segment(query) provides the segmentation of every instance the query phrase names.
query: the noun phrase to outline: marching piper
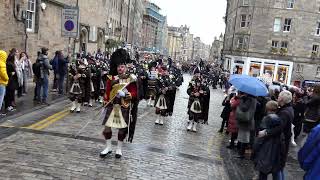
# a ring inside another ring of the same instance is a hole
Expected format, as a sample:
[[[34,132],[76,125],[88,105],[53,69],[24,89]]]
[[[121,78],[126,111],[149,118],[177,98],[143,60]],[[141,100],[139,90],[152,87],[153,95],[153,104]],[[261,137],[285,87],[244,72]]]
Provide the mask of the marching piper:
[[[70,110],[70,112],[74,112],[75,111],[80,114],[81,108],[81,104],[85,101],[88,90],[88,87],[90,87],[90,72],[87,68],[83,59],[79,59],[81,60],[77,60],[78,64],[75,64],[71,65],[69,73],[71,86],[69,93],[69,98],[72,102],[72,106]]]
[[[200,121],[203,117],[203,114],[205,114],[204,104],[203,102],[205,101],[204,96],[205,98],[208,93],[208,89],[204,86],[203,85],[203,80],[201,77],[200,69],[197,67],[194,71],[194,76],[190,83],[188,87],[187,92],[189,96],[188,108],[189,120],[189,124],[187,128],[188,132],[189,131],[197,132],[197,126]]]
[[[115,157],[120,159],[122,155],[122,146],[125,139],[129,132],[129,141],[132,142],[134,127],[135,129],[135,124],[136,116],[136,112],[133,108],[134,103],[137,98],[137,91],[136,76],[132,74],[128,74],[126,64],[130,62],[130,58],[128,53],[123,49],[118,49],[113,53],[111,57],[110,68],[110,72],[106,84],[106,91],[104,99],[105,101],[106,115],[102,123],[105,127],[103,134],[105,138],[106,142],[106,148],[100,153],[100,157],[105,157],[112,153],[111,146],[112,128],[118,129],[118,142]]]
[[[156,102],[155,108],[156,106],[156,114],[160,115],[158,116],[155,122],[155,124],[163,125],[164,124],[164,120],[168,115],[168,106],[170,106],[167,92],[168,92],[170,85],[170,78],[168,74],[167,68],[166,66],[162,66],[161,69],[161,73],[158,78],[157,83],[157,88],[156,86],[157,92]]]

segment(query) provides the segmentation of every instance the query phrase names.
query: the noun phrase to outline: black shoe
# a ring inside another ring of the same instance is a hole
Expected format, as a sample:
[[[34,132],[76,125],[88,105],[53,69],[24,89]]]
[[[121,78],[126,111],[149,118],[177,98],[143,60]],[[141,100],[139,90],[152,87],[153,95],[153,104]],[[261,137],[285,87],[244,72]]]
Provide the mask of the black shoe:
[[[224,132],[226,133],[224,134],[229,135],[229,132],[227,131]]]
[[[123,155],[117,154],[115,156],[116,159],[120,159],[122,156]]]
[[[99,157],[100,155],[100,158],[104,158],[112,153],[112,151],[107,152],[109,153],[104,154],[100,153]]]
[[[221,129],[217,132],[222,133],[223,133],[223,130]]]
[[[229,145],[225,148],[232,149],[236,148],[235,147],[234,145]]]

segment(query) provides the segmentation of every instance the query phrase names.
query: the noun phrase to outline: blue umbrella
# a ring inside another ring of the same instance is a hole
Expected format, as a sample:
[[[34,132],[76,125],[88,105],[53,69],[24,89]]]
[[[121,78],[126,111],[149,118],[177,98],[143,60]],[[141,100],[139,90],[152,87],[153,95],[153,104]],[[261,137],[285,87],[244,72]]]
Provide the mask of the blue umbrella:
[[[230,83],[240,91],[254,96],[267,96],[268,94],[268,90],[265,84],[258,79],[257,78],[246,75],[231,75],[229,82]]]

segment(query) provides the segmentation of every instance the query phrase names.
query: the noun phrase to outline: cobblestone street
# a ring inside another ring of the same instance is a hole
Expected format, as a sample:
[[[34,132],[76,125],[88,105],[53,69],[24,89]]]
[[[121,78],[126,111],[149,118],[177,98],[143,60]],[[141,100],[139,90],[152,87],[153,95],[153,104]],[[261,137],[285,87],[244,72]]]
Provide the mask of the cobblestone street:
[[[147,107],[145,100],[139,104],[138,121],[133,144],[125,144],[123,151],[123,157],[119,160],[115,159],[113,155],[104,159],[99,158],[99,153],[105,146],[101,133],[102,129],[101,122],[92,118],[98,114],[98,103],[94,108],[83,107],[81,114],[72,114],[68,113],[69,100],[58,102],[42,110],[37,110],[31,113],[5,121],[1,124],[0,149],[0,179],[122,179],[220,179],[251,179],[255,175],[251,161],[247,160],[243,162],[233,159],[234,153],[225,149],[227,142],[227,137],[217,132],[219,128],[221,120],[219,116],[222,109],[221,104],[223,97],[222,90],[211,90],[211,99],[209,121],[209,125],[200,125],[197,133],[186,132],[187,120],[186,110],[188,98],[186,91],[187,83],[191,76],[185,76],[185,82],[177,93],[173,116],[167,119],[164,126],[157,126],[153,123],[156,117],[153,108]],[[288,179],[295,177],[303,178],[295,159],[289,162],[290,175]],[[50,123],[34,124],[46,118],[51,119]],[[80,133],[81,127],[85,127]],[[114,144],[116,139],[114,136]]]

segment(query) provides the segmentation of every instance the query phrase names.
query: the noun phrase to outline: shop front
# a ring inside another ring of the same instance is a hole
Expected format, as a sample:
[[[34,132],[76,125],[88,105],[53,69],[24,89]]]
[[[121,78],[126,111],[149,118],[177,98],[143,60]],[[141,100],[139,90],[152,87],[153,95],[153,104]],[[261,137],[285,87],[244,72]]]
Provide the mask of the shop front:
[[[269,82],[275,81],[289,85],[290,85],[291,81],[293,66],[293,62],[268,59],[255,58],[249,57],[237,57],[233,56],[228,58],[232,59],[231,60],[231,67],[230,71],[234,74],[246,74],[255,77],[262,78]]]

